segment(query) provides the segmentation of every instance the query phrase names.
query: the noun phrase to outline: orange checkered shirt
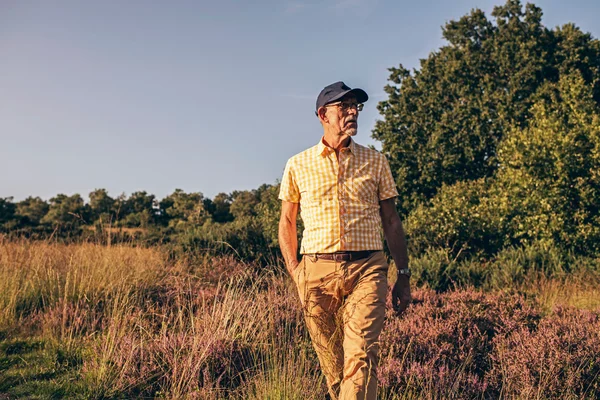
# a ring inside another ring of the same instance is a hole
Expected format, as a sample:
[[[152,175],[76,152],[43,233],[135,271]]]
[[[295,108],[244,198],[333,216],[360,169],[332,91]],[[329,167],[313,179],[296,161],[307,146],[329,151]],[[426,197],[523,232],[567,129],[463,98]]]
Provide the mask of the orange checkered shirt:
[[[333,149],[325,145],[322,139],[318,144],[290,158],[286,165],[280,188],[279,199],[300,204],[301,217],[305,226],[300,252],[304,254],[343,251],[380,250],[383,248],[379,201],[399,196],[387,160],[383,154],[358,144],[351,140],[348,147],[341,149],[339,156],[339,162]]]

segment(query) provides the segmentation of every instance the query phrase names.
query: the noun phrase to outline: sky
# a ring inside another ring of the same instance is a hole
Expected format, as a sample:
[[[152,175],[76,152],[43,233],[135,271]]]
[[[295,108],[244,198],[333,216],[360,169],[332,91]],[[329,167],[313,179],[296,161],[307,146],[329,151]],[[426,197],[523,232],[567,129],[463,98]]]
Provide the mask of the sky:
[[[281,177],[287,158],[319,142],[323,130],[314,114],[316,97],[323,87],[340,79],[352,87],[363,88],[371,96],[359,118],[358,143],[380,147],[370,136],[376,120],[380,119],[375,105],[386,97],[383,90],[389,76],[388,68],[400,65],[418,69],[419,61],[445,44],[440,27],[478,7],[490,17],[493,7],[504,1],[470,0],[423,0],[419,1],[377,0],[170,1],[148,0],[58,1],[0,0],[0,197],[14,197],[15,202],[34,195],[47,200],[59,193],[87,195],[96,188],[106,188],[112,196],[144,190],[161,199],[178,188],[213,198],[217,193],[254,189],[264,183],[273,184]],[[600,37],[600,3],[596,0],[540,0],[533,2],[544,11],[543,24],[551,28],[572,22],[596,38]]]

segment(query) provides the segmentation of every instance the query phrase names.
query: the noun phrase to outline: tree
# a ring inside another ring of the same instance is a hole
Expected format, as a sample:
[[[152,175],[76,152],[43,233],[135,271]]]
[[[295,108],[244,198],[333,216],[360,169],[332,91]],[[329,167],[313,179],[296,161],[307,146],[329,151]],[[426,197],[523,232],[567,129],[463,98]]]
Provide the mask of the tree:
[[[209,217],[209,213],[204,209],[204,199],[202,193],[192,193],[188,194],[177,188],[172,194],[160,201],[159,206],[162,222],[170,227],[174,227],[181,229],[204,224]]]
[[[557,84],[548,85],[544,90],[544,99],[537,102],[531,109],[532,118],[527,127],[512,129],[499,147],[498,156],[500,167],[496,178],[496,203],[506,217],[513,240],[526,243],[535,240],[551,241],[556,246],[581,252],[592,253],[600,251],[600,108],[594,100],[592,89],[578,72],[562,76]]]
[[[90,202],[89,200],[90,216],[91,221],[95,222],[103,217],[103,222],[107,222],[112,220],[115,209],[115,199],[111,198],[108,194],[107,189],[97,189],[89,194]]]
[[[400,194],[400,211],[404,214],[433,198],[443,185],[452,185],[460,180],[469,181],[492,177],[498,168],[497,147],[507,132],[515,127],[526,128],[531,120],[531,105],[538,100],[538,89],[548,82],[558,82],[560,76],[578,70],[585,83],[591,86],[592,97],[596,103],[600,102],[600,43],[571,24],[551,31],[541,24],[542,10],[528,3],[524,11],[519,0],[509,0],[505,5],[494,8],[492,14],[496,23],[489,21],[481,10],[474,10],[459,20],[449,22],[443,29],[443,36],[449,43],[421,62],[421,69],[411,72],[402,66],[390,69],[390,84],[385,87],[388,99],[379,103],[378,108],[384,119],[376,123],[372,137],[382,142],[382,151],[388,157]]]
[[[232,221],[234,218],[230,211],[232,200],[231,196],[225,193],[218,193],[213,200],[207,199],[204,200],[204,205],[206,210],[210,213],[211,217],[214,222],[223,223]]]
[[[22,218],[22,224],[29,226],[34,226],[39,225],[44,217],[45,217],[49,210],[49,206],[47,202],[38,197],[31,197],[31,196],[16,204],[16,214]]]
[[[443,185],[430,203],[418,205],[410,214],[407,221],[407,229],[412,247],[418,252],[434,247],[446,247],[456,254],[483,253],[490,255],[507,246],[543,242],[557,248],[591,254],[600,252],[600,108],[594,99],[592,88],[578,72],[560,77],[559,83],[548,83],[538,91],[539,99],[530,109],[531,119],[526,127],[515,127],[509,130],[498,147],[498,168],[493,177],[470,181],[460,181],[452,185]]]
[[[85,223],[85,209],[83,200],[79,194],[68,196],[64,194],[58,194],[58,195],[50,199],[50,203],[48,213],[42,218],[41,222],[54,225],[59,225],[71,227],[81,225]]]
[[[254,191],[236,191],[232,193],[233,200],[230,207],[230,212],[234,217],[236,219],[244,217],[251,217],[256,216],[256,212],[255,208],[258,204],[261,198],[257,196],[257,191],[253,190]]]
[[[0,227],[4,226],[5,228],[9,228],[8,225],[9,222],[12,222],[11,227],[13,227],[15,218],[16,209],[16,205],[12,202],[13,198],[9,197],[7,198],[0,198]]]
[[[147,193],[146,191],[139,191],[131,194],[131,196],[124,201],[122,212],[124,225],[130,227],[137,227],[146,228],[150,225],[154,224],[156,219],[156,214],[157,208],[155,208],[156,203],[155,196]]]

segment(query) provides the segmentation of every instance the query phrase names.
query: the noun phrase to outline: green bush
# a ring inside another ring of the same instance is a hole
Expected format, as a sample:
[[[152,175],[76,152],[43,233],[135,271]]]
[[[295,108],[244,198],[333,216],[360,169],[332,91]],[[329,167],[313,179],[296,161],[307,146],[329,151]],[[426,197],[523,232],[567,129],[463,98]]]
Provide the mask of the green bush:
[[[600,259],[565,251],[550,241],[536,241],[531,243],[516,247],[508,247],[498,252],[494,257],[487,259],[479,255],[473,255],[459,259],[453,256],[451,250],[439,248],[426,250],[419,256],[411,258],[411,268],[413,272],[413,280],[416,286],[426,286],[440,292],[456,288],[472,287],[486,289],[512,289],[524,284],[536,282],[539,278],[559,279],[567,276],[585,278],[592,276],[600,276]]]
[[[217,255],[223,255],[232,254],[244,261],[255,261],[262,263],[274,261],[276,249],[272,246],[269,239],[265,236],[261,222],[255,217],[243,217],[227,223],[216,223],[209,221],[201,226],[192,228],[172,236],[171,241],[179,251],[189,254],[194,253]]]
[[[423,205],[416,208],[407,218],[406,228],[412,253],[419,254],[430,248],[437,248],[448,249],[454,258],[480,252],[487,254],[493,254],[509,242],[507,228],[506,217],[500,212],[490,195],[489,183],[481,179],[473,182],[460,182],[451,186],[443,186],[436,197],[427,206]]]
[[[532,108],[532,119],[526,129],[516,127],[507,135],[499,146],[498,156],[499,168],[493,177],[444,185],[430,202],[416,207],[407,217],[407,230],[413,252],[420,254],[429,248],[442,247],[450,250],[452,257],[472,255],[484,255],[489,258],[501,249],[541,241],[548,242],[564,251],[575,251],[585,254],[597,254],[600,249],[600,133],[600,113],[592,97],[592,89],[577,74],[561,78],[558,84],[544,86],[538,95],[539,100]]]

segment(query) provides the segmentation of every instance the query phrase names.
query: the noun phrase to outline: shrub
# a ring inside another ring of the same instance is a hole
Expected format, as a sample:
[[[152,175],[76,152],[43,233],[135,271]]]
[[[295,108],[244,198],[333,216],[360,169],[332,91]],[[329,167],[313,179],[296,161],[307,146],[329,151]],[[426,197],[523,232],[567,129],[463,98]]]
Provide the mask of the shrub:
[[[600,394],[600,317],[598,313],[564,308],[557,308],[553,315],[542,320],[535,330],[525,326],[521,326],[507,335],[494,338],[494,349],[490,356],[493,361],[493,367],[489,373],[491,385],[497,388],[507,398],[537,398],[542,392],[544,397],[566,399],[598,398]]]
[[[493,349],[493,338],[512,331],[522,326],[535,326],[540,318],[540,313],[520,296],[488,295],[470,290],[440,294],[425,290],[415,292],[415,304],[403,318],[396,318],[390,313],[380,340],[382,344],[380,378],[383,387],[390,392],[402,392],[406,389],[417,393],[426,393],[432,398],[474,398],[490,390],[487,373],[491,368],[490,353]]]
[[[425,286],[440,292],[459,287],[469,287],[482,288],[487,290],[500,289],[507,289],[512,290],[521,288],[525,285],[535,284],[540,278],[555,279],[564,279],[568,277],[581,281],[593,279],[600,275],[600,259],[565,251],[550,241],[535,241],[518,247],[514,246],[503,249],[490,258],[482,256],[476,254],[464,257],[455,257],[450,249],[429,249],[423,252],[420,256],[411,258],[411,268],[413,272],[413,280],[417,286]]]
[[[600,173],[600,111],[592,96],[592,89],[579,75],[564,75],[558,83],[545,85],[539,89],[538,100],[531,108],[532,117],[527,127],[514,126],[498,145],[498,168],[493,176],[471,181],[464,181],[442,186],[429,203],[422,203],[407,216],[407,230],[414,253],[419,254],[430,248],[450,248],[454,257],[475,254],[490,257],[507,246],[518,246],[539,241],[548,242],[565,252],[574,251],[590,255],[596,254],[600,249]]]
[[[600,312],[558,307],[551,314],[543,316],[538,306],[527,301],[521,296],[500,293],[490,294],[468,290],[439,294],[426,290],[415,292],[416,302],[401,319],[390,313],[381,338],[380,378],[385,398],[456,398],[465,399],[488,398],[549,398],[553,399],[598,398],[600,391]]]

